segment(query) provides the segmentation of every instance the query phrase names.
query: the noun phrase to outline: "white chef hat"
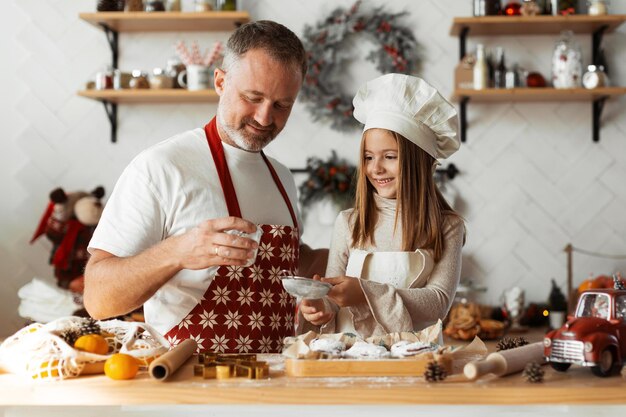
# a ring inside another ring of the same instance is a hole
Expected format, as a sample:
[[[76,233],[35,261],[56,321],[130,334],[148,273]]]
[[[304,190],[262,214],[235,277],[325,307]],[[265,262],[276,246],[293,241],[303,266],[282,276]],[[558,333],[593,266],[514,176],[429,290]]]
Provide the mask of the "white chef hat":
[[[381,76],[364,84],[360,87],[353,100],[355,118],[364,125],[364,132],[373,128],[381,128],[394,131],[414,143],[436,159],[445,159],[459,149],[459,145],[457,113],[453,105],[443,98],[436,89],[420,78],[403,74],[392,73]]]

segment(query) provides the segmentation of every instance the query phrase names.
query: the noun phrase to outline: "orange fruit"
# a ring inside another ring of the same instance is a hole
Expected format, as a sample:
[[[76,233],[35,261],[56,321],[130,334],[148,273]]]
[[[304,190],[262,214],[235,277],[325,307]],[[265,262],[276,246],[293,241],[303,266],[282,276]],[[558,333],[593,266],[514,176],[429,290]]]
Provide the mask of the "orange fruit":
[[[134,378],[138,372],[139,368],[139,363],[133,356],[121,353],[117,353],[112,355],[105,361],[104,370],[105,375],[114,380],[125,380]]]
[[[594,280],[594,282],[599,286],[596,288],[613,288],[613,278],[605,275],[598,275]]]
[[[105,338],[99,335],[95,334],[90,334],[81,336],[76,340],[74,344],[74,348],[83,351],[97,354],[104,355],[108,353],[109,349],[108,343]]]

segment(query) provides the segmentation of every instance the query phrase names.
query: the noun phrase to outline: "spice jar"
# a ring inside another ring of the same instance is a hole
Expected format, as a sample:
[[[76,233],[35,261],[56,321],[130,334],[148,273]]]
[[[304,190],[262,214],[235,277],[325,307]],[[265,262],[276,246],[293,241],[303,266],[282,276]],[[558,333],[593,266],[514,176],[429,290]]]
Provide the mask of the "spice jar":
[[[146,89],[150,88],[149,80],[146,73],[139,70],[132,70],[132,76],[129,82],[129,88],[134,89]]]
[[[95,76],[95,89],[98,90],[113,89],[113,71],[111,67],[106,67],[101,71],[97,72]]]
[[[173,57],[167,60],[167,64],[165,72],[167,75],[173,79],[173,88],[183,88],[178,81],[178,74],[185,70],[185,66],[182,62],[178,57]]]
[[[123,11],[125,6],[125,0],[98,0],[96,7],[97,12],[118,11]]]
[[[200,12],[211,11],[215,8],[214,5],[215,1],[213,0],[194,0],[194,9],[196,12]]]
[[[573,40],[573,31],[564,31],[555,46],[552,59],[552,81],[554,88],[575,88],[581,86],[582,72],[582,56],[580,46]]]
[[[144,11],[149,12],[161,12],[165,11],[165,5],[163,1],[164,0],[147,0],[144,7]]]
[[[126,0],[125,11],[130,12],[136,12],[143,11],[144,9],[143,0]]]
[[[153,73],[150,77],[149,82],[151,89],[169,89],[173,87],[173,79],[165,73],[165,71],[161,68],[154,68]]]
[[[588,14],[591,15],[604,15],[608,14],[608,10],[607,3],[605,0],[592,0],[587,4],[589,5]]]

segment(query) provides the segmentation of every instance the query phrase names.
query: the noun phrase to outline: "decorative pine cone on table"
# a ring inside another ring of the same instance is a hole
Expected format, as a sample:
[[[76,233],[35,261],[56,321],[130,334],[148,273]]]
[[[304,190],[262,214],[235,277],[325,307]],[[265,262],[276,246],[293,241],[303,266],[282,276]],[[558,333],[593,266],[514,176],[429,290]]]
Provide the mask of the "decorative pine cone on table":
[[[75,342],[78,338],[81,335],[79,331],[74,329],[68,329],[63,332],[59,335],[68,345],[73,346]]]
[[[522,376],[526,381],[532,383],[536,383],[543,382],[544,375],[545,373],[540,363],[535,362],[529,362],[525,367]]]
[[[504,337],[500,340],[498,342],[496,346],[497,351],[507,350],[523,346],[528,344],[528,342],[525,338],[520,336],[521,337]]]
[[[442,365],[435,361],[432,361],[427,364],[426,369],[424,373],[424,378],[429,382],[434,382],[443,381],[447,377],[447,373],[445,369]]]
[[[79,336],[91,334],[96,334],[100,335],[101,333],[101,328],[94,319],[90,318],[85,318],[81,324],[79,328]]]

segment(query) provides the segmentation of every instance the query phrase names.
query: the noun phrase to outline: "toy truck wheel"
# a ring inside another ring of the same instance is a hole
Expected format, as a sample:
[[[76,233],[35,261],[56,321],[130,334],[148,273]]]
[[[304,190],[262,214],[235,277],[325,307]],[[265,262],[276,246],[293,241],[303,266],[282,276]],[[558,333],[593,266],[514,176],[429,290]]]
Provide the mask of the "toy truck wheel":
[[[615,362],[613,351],[609,347],[601,352],[599,361],[598,365],[591,367],[591,370],[594,375],[601,377],[606,377],[610,375],[613,369]]]
[[[559,372],[565,372],[570,368],[571,364],[569,363],[563,363],[555,362],[551,362],[550,364],[553,369]]]

